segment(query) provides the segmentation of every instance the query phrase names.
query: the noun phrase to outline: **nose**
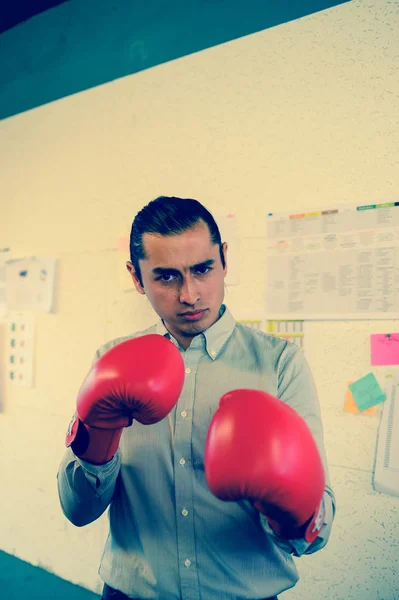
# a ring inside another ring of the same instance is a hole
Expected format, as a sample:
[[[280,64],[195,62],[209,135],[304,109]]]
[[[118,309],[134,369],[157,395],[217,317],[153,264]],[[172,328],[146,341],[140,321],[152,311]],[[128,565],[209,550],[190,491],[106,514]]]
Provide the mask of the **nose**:
[[[199,294],[196,281],[190,277],[185,278],[179,291],[179,299],[181,304],[195,305],[199,298]]]

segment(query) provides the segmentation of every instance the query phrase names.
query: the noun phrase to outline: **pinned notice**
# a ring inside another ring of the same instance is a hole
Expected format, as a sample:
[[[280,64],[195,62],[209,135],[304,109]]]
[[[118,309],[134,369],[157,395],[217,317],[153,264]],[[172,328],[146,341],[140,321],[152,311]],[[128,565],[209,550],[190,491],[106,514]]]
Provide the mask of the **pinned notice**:
[[[371,407],[381,403],[385,400],[385,395],[373,373],[369,373],[351,384],[349,384],[349,388],[352,394],[356,404],[360,412],[363,412]]]
[[[377,366],[388,365],[399,365],[399,333],[387,333],[385,334],[371,334],[370,338],[371,354],[371,365]]]
[[[32,257],[28,258],[14,259],[7,262],[5,267],[7,292],[7,307],[8,311],[30,310],[42,312],[53,312],[54,306],[56,267],[57,261],[52,258],[38,258]]]

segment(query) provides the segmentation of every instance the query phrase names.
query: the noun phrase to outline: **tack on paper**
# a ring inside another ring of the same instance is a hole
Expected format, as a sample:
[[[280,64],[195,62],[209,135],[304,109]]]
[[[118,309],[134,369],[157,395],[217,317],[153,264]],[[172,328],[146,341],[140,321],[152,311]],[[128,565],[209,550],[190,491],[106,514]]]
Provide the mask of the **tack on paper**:
[[[56,259],[44,258],[24,258],[8,261],[6,265],[7,307],[9,311],[31,310],[43,312],[51,312],[54,307],[55,287]]]
[[[388,365],[399,365],[399,333],[387,333],[385,334],[371,334],[370,338],[371,356],[371,365],[377,366]]]
[[[348,381],[348,387],[346,393],[344,407],[344,412],[355,414],[360,414],[369,416],[373,416],[376,410],[375,405],[365,410],[360,413],[360,412],[356,404],[353,396],[349,387],[349,385],[353,383],[352,381]]]
[[[359,412],[363,412],[371,407],[381,403],[385,400],[385,395],[373,373],[370,373],[348,385],[352,394]]]
[[[34,377],[34,345],[35,323],[35,317],[34,313],[22,312],[10,313],[8,320],[7,351],[7,365],[8,379],[13,383],[29,387],[33,387]]]

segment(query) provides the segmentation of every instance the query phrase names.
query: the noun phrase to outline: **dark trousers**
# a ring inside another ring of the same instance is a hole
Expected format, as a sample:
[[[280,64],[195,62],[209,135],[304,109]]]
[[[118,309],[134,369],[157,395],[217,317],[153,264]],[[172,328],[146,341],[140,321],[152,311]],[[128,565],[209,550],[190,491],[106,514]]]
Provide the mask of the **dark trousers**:
[[[104,584],[103,592],[102,593],[101,600],[141,600],[138,598],[130,598],[123,593],[111,587],[106,584]]]
[[[138,598],[131,598],[127,596],[121,592],[112,588],[106,584],[104,584],[103,592],[102,595],[101,600],[141,600]],[[269,598],[263,599],[266,600],[278,600],[277,596],[274,596]]]

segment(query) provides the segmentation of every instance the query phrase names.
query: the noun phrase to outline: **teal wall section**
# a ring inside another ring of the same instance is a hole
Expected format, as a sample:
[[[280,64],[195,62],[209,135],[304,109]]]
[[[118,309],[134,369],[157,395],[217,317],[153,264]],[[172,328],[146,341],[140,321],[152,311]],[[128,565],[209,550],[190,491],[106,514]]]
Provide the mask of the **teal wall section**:
[[[24,600],[29,598],[29,600],[100,600],[100,596],[80,586],[73,585],[73,584],[64,580],[45,570],[30,564],[6,553],[0,551],[0,591],[2,600]]]
[[[183,56],[344,3],[349,0],[286,0],[172,0],[149,0],[145,1],[119,0],[71,0],[38,15],[0,35],[0,120],[52,101]]]

